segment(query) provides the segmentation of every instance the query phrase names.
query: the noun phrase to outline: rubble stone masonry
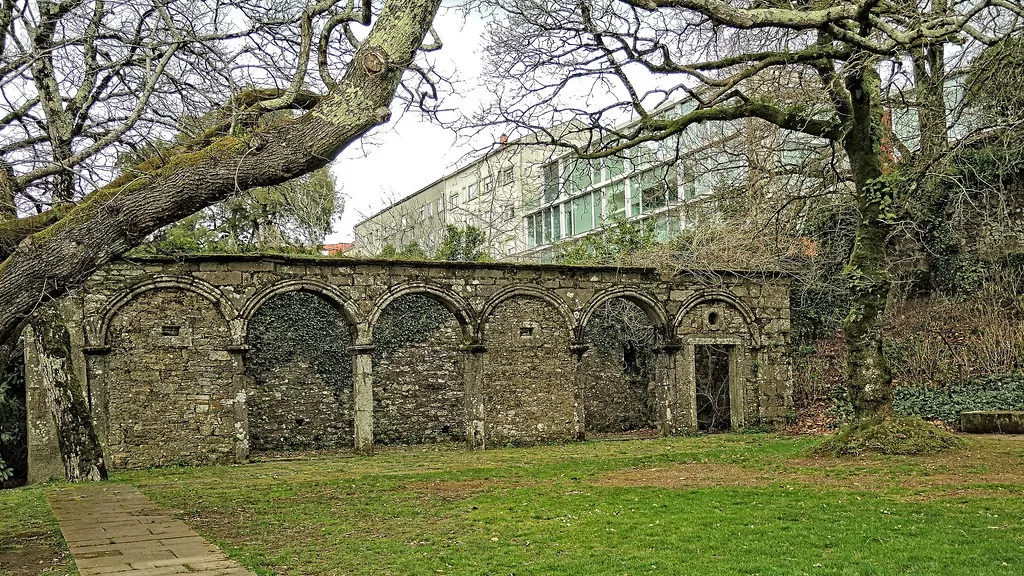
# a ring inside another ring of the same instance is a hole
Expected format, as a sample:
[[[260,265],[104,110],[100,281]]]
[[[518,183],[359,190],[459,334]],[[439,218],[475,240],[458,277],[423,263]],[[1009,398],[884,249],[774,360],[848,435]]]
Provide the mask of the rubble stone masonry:
[[[580,439],[588,433],[654,427],[668,435],[695,428],[693,346],[717,343],[730,346],[730,383],[733,427],[781,421],[791,408],[791,371],[787,348],[789,333],[789,279],[782,274],[726,271],[674,275],[651,269],[485,263],[423,262],[270,256],[192,256],[179,258],[153,257],[119,260],[98,271],[62,307],[77,346],[72,359],[80,373],[111,468],[246,461],[251,450],[350,446],[366,452],[373,444],[464,440],[475,448]],[[625,373],[623,355],[593,348],[587,340],[587,323],[600,308],[618,297],[642,309],[655,333],[653,367],[642,380]],[[439,315],[428,333],[403,341],[396,305],[410,298],[429,299]],[[57,452],[38,443],[29,465],[43,471]],[[31,421],[45,421],[45,402],[30,397]],[[374,340],[375,327],[389,325],[387,346]]]

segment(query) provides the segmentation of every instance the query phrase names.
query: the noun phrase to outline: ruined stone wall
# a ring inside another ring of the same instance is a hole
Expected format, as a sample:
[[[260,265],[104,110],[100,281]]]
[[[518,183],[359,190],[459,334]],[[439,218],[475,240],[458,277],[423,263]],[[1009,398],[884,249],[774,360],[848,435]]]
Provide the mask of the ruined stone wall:
[[[586,376],[583,382],[582,396],[584,401],[585,427],[587,432],[602,433],[617,433],[654,428],[654,415],[652,408],[654,395],[651,385],[650,375],[631,374],[625,367],[623,347],[616,349],[593,348],[585,353],[583,360],[583,370]]]
[[[414,295],[400,298],[385,310],[374,332],[373,395],[373,431],[375,441],[382,443],[406,443],[460,441],[466,438],[466,418],[463,370],[462,328],[452,313],[430,298]]]
[[[499,305],[487,319],[484,343],[486,347],[483,382],[487,441],[489,445],[522,444],[543,441],[556,441],[577,438],[581,425],[576,418],[576,399],[573,376],[573,361],[569,351],[569,329],[565,319],[548,303],[537,298],[514,297]]]
[[[781,275],[731,272],[674,276],[647,269],[475,263],[418,262],[242,256],[199,256],[183,258],[146,258],[113,262],[90,277],[78,298],[69,300],[72,333],[83,335],[74,352],[82,357],[95,416],[113,468],[180,462],[246,460],[249,449],[352,446],[367,451],[374,442],[414,442],[467,438],[476,447],[563,440],[581,437],[585,431],[617,431],[655,424],[666,435],[693,427],[693,345],[725,341],[736,348],[737,426],[780,421],[791,407],[790,368],[787,347],[789,328],[789,281]],[[586,329],[599,309],[616,298],[636,304],[654,332],[652,367],[643,381],[625,372],[620,352],[595,351]],[[443,319],[424,337],[410,338],[395,347],[375,338],[389,322],[389,305],[416,297],[444,308]],[[261,320],[262,314],[287,298],[305,299],[323,314],[303,320],[302,327],[318,326],[306,340],[320,344],[288,348],[290,328]],[[712,326],[707,317],[712,310],[721,316]]]
[[[103,374],[94,373],[94,408],[104,412],[106,452],[112,468],[128,468],[159,464],[220,462],[234,459],[238,430],[245,425],[235,409],[241,390],[236,388],[235,375],[240,368],[227,350],[232,338],[227,323],[211,304],[196,294],[176,289],[159,289],[142,294],[119,311],[110,325],[110,352],[105,356]]]
[[[582,392],[586,432],[612,434],[651,428],[655,428],[655,392],[654,388],[656,332],[649,319],[638,306],[622,299],[614,299],[604,306],[590,320],[584,331],[584,342],[589,346],[582,359]]]

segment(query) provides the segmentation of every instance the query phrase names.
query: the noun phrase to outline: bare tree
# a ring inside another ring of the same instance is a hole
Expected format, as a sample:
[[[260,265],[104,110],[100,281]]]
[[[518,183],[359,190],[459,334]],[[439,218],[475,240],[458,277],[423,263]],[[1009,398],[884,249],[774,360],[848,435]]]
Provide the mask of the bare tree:
[[[534,131],[576,119],[586,124],[574,139],[550,138],[549,144],[565,148],[585,159],[616,155],[651,142],[673,139],[695,124],[753,118],[833,145],[841,151],[842,170],[848,173],[850,201],[855,209],[856,237],[843,274],[851,305],[843,327],[849,348],[848,385],[858,418],[889,415],[892,403],[891,370],[881,346],[882,319],[891,282],[887,245],[906,188],[895,184],[886,164],[883,86],[890,80],[887,70],[895,62],[914,61],[920,93],[931,93],[945,63],[940,47],[945,42],[986,45],[1020,29],[1024,11],[1018,3],[1002,0],[887,3],[870,0],[819,3],[737,2],[722,0],[585,0],[552,3],[529,0],[489,0],[482,4],[494,10],[498,21],[491,27],[488,69],[497,77],[512,79],[485,116],[486,122],[499,122]],[[657,113],[661,105],[685,97],[693,98],[697,106],[672,118]],[[625,116],[637,120],[622,128]]]
[[[431,96],[430,75],[419,54],[440,47],[440,40],[428,32],[441,0],[388,0],[377,12],[368,0],[360,3],[324,0],[297,6],[291,3],[237,4],[238,10],[258,10],[265,16],[266,54],[278,53],[274,62],[255,59],[263,71],[252,75],[253,87],[234,96],[228,105],[232,111],[223,123],[186,143],[156,155],[108,183],[87,191],[77,205],[54,207],[37,215],[0,224],[4,260],[0,265],[0,336],[7,341],[39,306],[82,284],[98,267],[142,241],[154,231],[241,190],[278,184],[325,166],[344,148],[390,118],[395,96],[405,78],[406,94]],[[188,43],[195,50],[214,50],[216,45],[185,41],[179,33],[198,22],[188,3],[157,2],[150,5],[124,4],[129,13],[154,11],[165,30],[169,45],[143,49],[142,69],[154,75]],[[61,444],[65,459],[76,464],[67,474],[72,479],[94,477],[93,468],[103,464],[85,455],[97,454],[86,436],[68,426],[57,432],[68,441]],[[77,412],[74,418],[60,418],[57,422],[89,423],[79,384],[56,372],[44,383],[55,396],[70,398],[65,409]],[[64,173],[81,162],[80,154],[72,148],[72,156],[37,166],[19,176],[25,184]],[[32,79],[34,69],[48,74],[34,49],[26,49],[21,57],[4,61]],[[60,28],[54,22],[83,5],[70,1],[60,4],[46,3],[41,22]],[[265,112],[289,108],[306,111],[298,116],[259,127],[258,120]],[[4,6],[9,15],[33,12],[35,5]],[[204,18],[217,23],[221,3],[210,3]],[[79,79],[56,73],[56,87],[73,86]],[[16,30],[5,35],[7,44],[25,43],[23,31]],[[288,82],[278,86],[270,73],[275,70],[288,72]],[[295,14],[294,24],[275,22],[268,16]],[[64,359],[41,360],[70,373]],[[96,141],[103,144],[122,129],[113,127],[109,135]],[[132,108],[127,119],[146,110],[144,105]],[[49,187],[56,200],[64,199],[55,184]],[[277,36],[290,30],[299,32],[295,37]],[[148,30],[139,34],[145,48]],[[48,120],[41,116],[36,119],[48,126]],[[216,38],[225,35],[213,27]],[[52,101],[66,103],[63,96]]]

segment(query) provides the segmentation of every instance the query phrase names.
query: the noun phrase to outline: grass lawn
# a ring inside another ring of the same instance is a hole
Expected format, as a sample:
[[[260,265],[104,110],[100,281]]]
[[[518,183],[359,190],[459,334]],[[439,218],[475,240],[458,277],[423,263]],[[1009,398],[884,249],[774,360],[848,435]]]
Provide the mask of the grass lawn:
[[[44,493],[49,486],[44,485],[0,491],[0,576],[54,576],[77,575],[77,570],[51,513]]]
[[[180,511],[184,520],[259,574],[515,574],[621,575],[662,574],[1024,574],[1024,437],[975,437],[961,450],[941,456],[844,459],[815,459],[807,455],[815,439],[760,435],[720,435],[703,437],[601,442],[477,452],[449,446],[389,448],[371,458],[342,453],[296,453],[244,466],[160,469],[117,474],[113,480],[134,484],[160,504]],[[32,500],[38,489],[12,491],[15,499]],[[36,504],[30,509],[41,526],[49,522]],[[0,506],[7,511],[13,495],[0,492]]]

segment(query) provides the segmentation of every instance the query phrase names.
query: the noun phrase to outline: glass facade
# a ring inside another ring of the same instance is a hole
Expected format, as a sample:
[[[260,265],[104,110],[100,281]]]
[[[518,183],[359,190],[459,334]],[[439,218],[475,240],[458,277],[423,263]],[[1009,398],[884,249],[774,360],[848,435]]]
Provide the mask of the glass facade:
[[[589,232],[610,223],[657,213],[680,199],[680,188],[676,164],[651,164],[652,155],[642,163],[617,157],[589,161],[564,159],[544,165],[542,169],[541,193],[537,203],[542,209],[525,216],[527,247],[533,248]],[[666,222],[663,227],[668,234],[672,226]]]

